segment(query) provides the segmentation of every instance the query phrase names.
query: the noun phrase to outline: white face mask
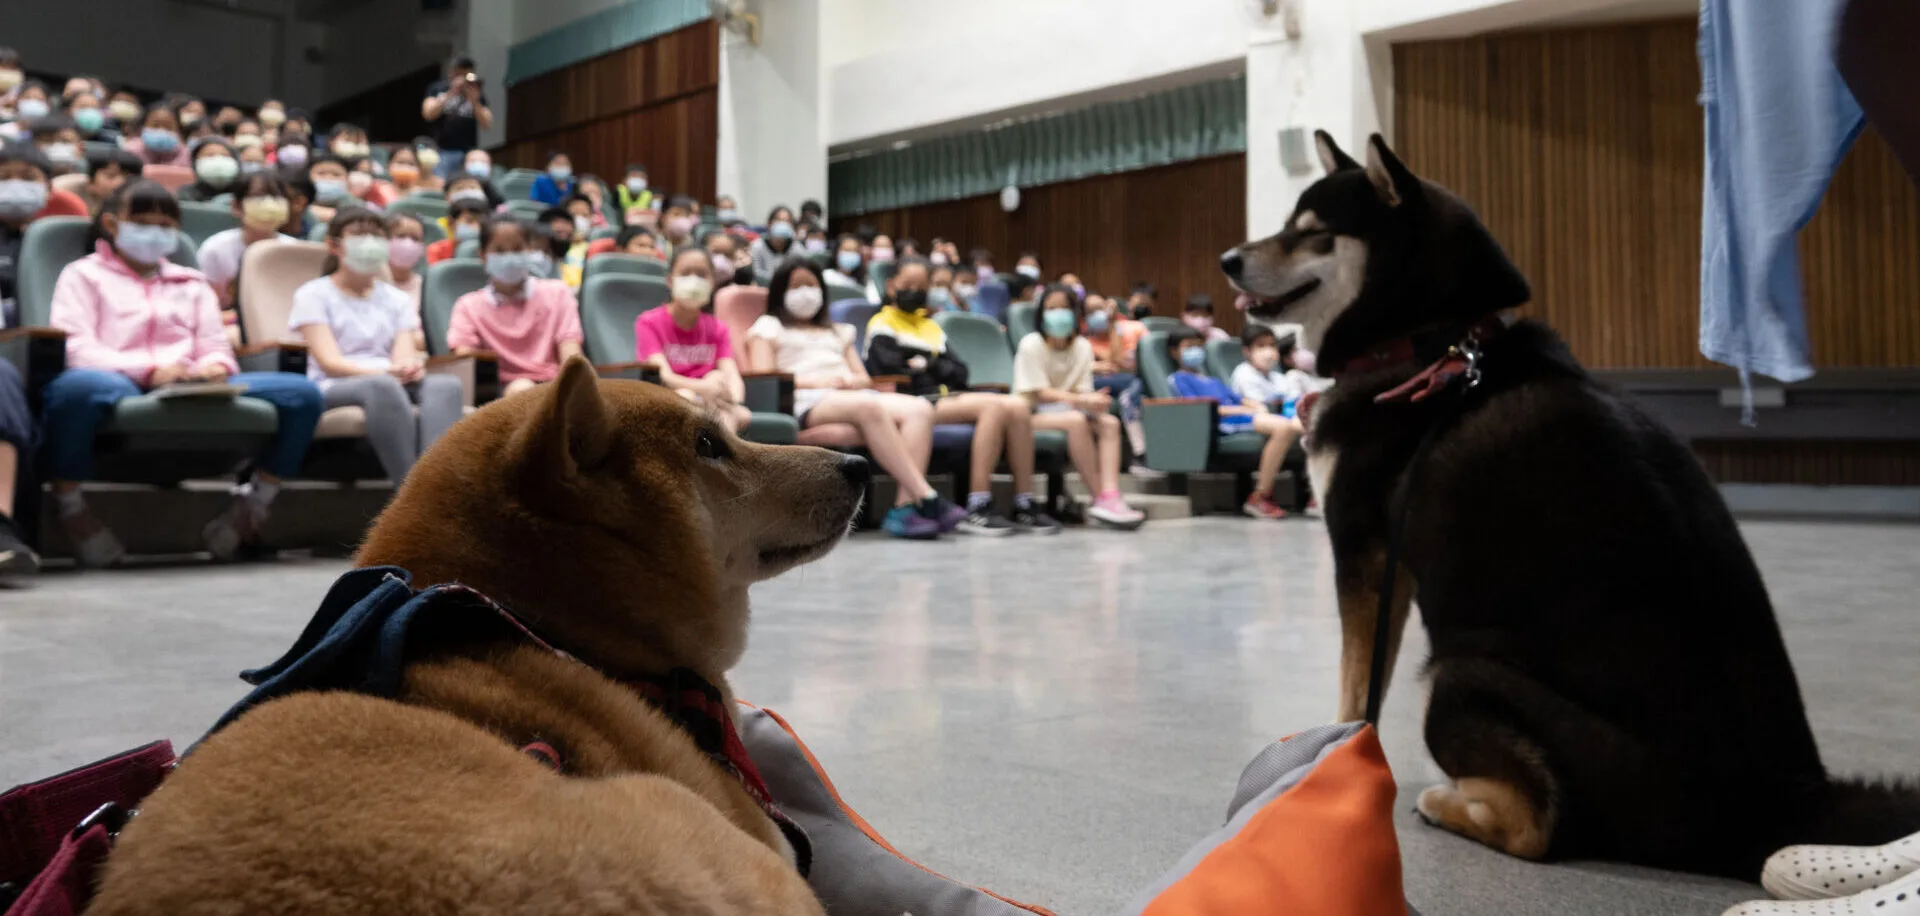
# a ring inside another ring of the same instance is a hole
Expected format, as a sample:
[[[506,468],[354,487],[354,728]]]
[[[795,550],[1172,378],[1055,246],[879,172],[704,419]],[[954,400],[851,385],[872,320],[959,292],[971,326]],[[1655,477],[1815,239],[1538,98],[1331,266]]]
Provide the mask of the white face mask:
[[[390,252],[388,239],[374,235],[360,235],[346,238],[343,243],[344,256],[342,260],[345,267],[355,273],[369,275],[378,273],[382,267],[388,264]]]
[[[784,297],[784,304],[788,312],[802,321],[810,320],[818,314],[823,304],[823,295],[820,287],[800,287],[787,290]]]
[[[671,289],[673,297],[676,301],[703,306],[711,296],[713,285],[710,279],[696,275],[683,275],[673,278]]]

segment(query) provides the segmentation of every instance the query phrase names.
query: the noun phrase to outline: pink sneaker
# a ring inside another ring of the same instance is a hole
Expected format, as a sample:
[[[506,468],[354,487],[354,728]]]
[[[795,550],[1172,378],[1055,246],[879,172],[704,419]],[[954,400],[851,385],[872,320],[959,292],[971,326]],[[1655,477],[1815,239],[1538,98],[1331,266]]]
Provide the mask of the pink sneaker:
[[[1242,510],[1244,514],[1257,518],[1277,520],[1287,518],[1287,512],[1273,501],[1269,495],[1256,492],[1243,505]]]
[[[1131,507],[1116,493],[1108,493],[1095,499],[1087,514],[1096,521],[1108,527],[1125,530],[1133,530],[1141,526],[1146,519],[1145,514]]]

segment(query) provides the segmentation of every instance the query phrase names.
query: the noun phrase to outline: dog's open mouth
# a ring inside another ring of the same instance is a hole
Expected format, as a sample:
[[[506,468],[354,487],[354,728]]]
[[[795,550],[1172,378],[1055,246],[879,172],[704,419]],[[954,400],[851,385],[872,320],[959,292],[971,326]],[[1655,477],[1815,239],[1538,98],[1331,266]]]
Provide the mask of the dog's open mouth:
[[[1310,278],[1277,297],[1261,297],[1241,288],[1235,302],[1236,307],[1243,311],[1264,315],[1273,315],[1310,295],[1322,285],[1321,278]]]
[[[758,561],[762,568],[769,568],[796,565],[825,552],[840,540],[840,534],[807,544],[762,549],[758,554]]]

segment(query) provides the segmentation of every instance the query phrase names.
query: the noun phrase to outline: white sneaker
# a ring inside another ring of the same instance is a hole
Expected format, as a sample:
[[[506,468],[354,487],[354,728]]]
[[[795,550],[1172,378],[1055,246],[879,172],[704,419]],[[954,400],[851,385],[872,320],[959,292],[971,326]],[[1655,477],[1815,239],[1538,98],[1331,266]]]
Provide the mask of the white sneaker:
[[[1920,916],[1920,871],[1910,873],[1895,882],[1840,898],[1815,900],[1759,901],[1739,904],[1725,911],[1722,916]],[[1837,849],[1851,847],[1828,847]]]
[[[1761,884],[1777,898],[1785,900],[1815,900],[1846,896],[1884,885],[1920,871],[1920,833],[1876,847],[1800,845],[1784,848],[1768,858],[1761,876]]]

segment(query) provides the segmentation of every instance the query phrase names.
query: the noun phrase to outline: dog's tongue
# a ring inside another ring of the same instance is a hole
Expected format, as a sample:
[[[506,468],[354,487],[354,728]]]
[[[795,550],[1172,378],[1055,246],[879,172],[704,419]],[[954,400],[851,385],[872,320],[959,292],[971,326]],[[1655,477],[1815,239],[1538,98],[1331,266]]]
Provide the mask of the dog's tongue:
[[[1239,292],[1236,297],[1234,304],[1237,309],[1243,312],[1250,310],[1255,304],[1255,300],[1247,293],[1243,292]]]

